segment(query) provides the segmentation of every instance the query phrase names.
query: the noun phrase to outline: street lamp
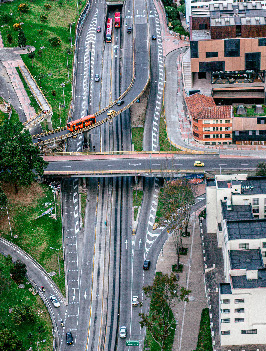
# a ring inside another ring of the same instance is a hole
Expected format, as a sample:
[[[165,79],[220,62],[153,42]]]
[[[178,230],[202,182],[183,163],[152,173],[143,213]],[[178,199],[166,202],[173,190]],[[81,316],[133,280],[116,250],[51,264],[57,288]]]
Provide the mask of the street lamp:
[[[64,104],[64,108],[65,106],[65,98],[64,91],[65,83],[61,83],[61,86],[63,90],[63,94]]]

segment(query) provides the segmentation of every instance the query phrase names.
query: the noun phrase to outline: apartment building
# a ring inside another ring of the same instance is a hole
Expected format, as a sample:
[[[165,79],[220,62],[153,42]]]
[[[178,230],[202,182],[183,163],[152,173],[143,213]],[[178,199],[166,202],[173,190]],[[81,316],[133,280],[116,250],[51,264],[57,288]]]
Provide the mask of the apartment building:
[[[197,93],[185,98],[188,115],[190,119],[192,126],[193,135],[194,139],[203,144],[208,145],[232,144],[232,106],[216,106],[213,98]]]
[[[238,345],[253,345],[266,344],[266,317],[265,313],[266,303],[266,225],[266,177],[248,177],[243,173],[242,175],[218,175],[212,180],[207,180],[206,197],[207,232],[217,233],[218,246],[222,248],[224,263],[224,273],[225,281],[219,285],[219,322],[221,346]]]

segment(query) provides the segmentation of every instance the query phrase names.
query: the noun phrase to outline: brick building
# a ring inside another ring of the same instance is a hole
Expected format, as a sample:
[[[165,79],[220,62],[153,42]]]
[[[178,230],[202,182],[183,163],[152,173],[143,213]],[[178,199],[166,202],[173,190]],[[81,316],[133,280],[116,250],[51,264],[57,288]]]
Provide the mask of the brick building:
[[[243,3],[235,3],[209,4],[209,14],[202,16],[192,16],[190,23],[191,45],[190,49],[191,71],[191,85],[193,89],[200,89],[204,94],[213,96],[215,102],[229,105],[235,103],[262,104],[265,100],[265,80],[266,58],[266,10],[262,8],[261,2],[251,2]]]
[[[192,126],[193,134],[194,139],[203,144],[207,145],[211,145],[232,144],[232,106],[217,106],[215,103],[213,98],[197,93],[185,98],[186,105]]]

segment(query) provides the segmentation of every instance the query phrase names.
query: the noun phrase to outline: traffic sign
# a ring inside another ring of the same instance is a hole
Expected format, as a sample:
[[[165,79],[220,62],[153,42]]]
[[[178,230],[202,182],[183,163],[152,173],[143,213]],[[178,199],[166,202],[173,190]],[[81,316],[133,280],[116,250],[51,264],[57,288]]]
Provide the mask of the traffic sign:
[[[128,341],[130,340],[126,341],[126,346],[139,346],[139,341]]]

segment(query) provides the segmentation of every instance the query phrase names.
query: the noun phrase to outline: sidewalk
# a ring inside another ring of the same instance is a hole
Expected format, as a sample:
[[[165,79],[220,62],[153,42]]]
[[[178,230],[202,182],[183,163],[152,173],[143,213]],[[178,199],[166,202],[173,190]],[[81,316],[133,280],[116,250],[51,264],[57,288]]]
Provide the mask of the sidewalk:
[[[207,301],[205,293],[203,259],[199,223],[198,218],[199,210],[192,214],[189,229],[191,236],[187,238],[182,238],[183,246],[188,248],[188,254],[185,256],[180,256],[180,263],[184,264],[184,269],[182,273],[179,273],[179,285],[191,290],[188,303],[184,302],[179,302],[174,306],[173,311],[177,324],[174,342],[172,349],[176,351],[191,351],[196,349],[200,322],[202,309],[207,307]],[[170,274],[172,269],[172,265],[176,263],[177,255],[176,257],[175,247],[172,235],[166,242],[160,255],[157,262],[156,271],[159,271],[165,274]]]

